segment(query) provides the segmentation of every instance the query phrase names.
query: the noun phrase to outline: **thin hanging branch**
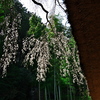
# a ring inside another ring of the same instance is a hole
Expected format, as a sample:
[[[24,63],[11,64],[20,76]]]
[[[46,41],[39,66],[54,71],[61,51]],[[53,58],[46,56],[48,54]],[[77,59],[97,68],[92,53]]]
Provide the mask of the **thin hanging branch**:
[[[57,0],[58,3],[61,8],[62,8],[66,13],[67,9],[64,9],[60,3],[59,0]]]
[[[45,13],[46,11],[46,14],[50,13],[44,8],[42,4],[34,0],[32,0],[34,3],[40,6],[42,7],[40,8],[42,8]]]
[[[32,0],[34,3],[40,6],[41,6],[42,10],[46,13],[46,18],[48,23],[49,23],[52,30],[54,33],[52,25],[49,20],[48,17],[48,13],[49,13],[44,7],[42,4],[34,0]]]

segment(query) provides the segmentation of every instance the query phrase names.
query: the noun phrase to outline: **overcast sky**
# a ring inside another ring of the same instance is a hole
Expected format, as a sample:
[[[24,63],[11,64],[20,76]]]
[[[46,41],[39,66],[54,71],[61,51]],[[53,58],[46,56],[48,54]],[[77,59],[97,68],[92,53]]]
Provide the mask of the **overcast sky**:
[[[27,8],[28,11],[36,13],[36,14],[42,18],[42,22],[45,23],[46,23],[47,19],[46,21],[46,14],[45,13],[40,6],[36,5],[31,1],[33,0],[19,0],[23,5],[23,6]],[[47,10],[50,12],[49,15],[51,13],[53,5],[54,5],[54,0],[37,0],[41,3],[42,3],[42,4],[45,8]],[[56,6],[56,10],[55,13],[58,14],[59,14],[63,17],[64,21],[63,19],[63,23],[64,25],[66,21],[67,23],[67,19],[66,15],[62,9],[58,6]],[[62,0],[60,0],[58,1],[62,2]],[[69,26],[69,24],[66,25]],[[43,2],[41,2],[41,1],[42,1]]]

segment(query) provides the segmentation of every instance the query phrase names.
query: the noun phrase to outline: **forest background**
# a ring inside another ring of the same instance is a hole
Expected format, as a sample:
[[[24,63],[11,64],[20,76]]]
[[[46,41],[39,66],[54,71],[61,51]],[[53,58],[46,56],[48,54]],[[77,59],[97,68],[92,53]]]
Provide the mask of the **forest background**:
[[[71,28],[67,27],[62,24],[62,19],[60,15],[54,15],[49,17],[51,17],[48,24],[43,24],[40,17],[39,17],[35,14],[28,12],[25,7],[24,8],[20,2],[16,0],[12,1],[8,0],[10,1],[3,0],[5,1],[0,1],[0,100],[66,100],[91,100],[88,89],[86,80],[82,72],[79,60],[78,50],[74,39],[71,32]]]

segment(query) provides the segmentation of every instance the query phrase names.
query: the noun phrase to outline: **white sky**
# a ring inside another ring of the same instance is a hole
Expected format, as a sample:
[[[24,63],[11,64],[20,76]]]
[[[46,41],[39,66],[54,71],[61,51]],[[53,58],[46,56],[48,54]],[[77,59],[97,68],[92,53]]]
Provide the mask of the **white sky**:
[[[46,21],[46,14],[42,9],[40,6],[36,5],[31,1],[33,0],[19,0],[23,5],[23,6],[27,8],[28,11],[35,13],[42,18],[42,22],[45,23],[46,23],[47,19]],[[41,3],[40,1],[42,1],[42,5],[44,6],[47,11],[51,12],[52,8],[54,4],[54,0],[37,0]],[[65,24],[67,22],[67,26],[70,26],[67,21],[66,15],[66,13],[64,13],[64,11],[58,6],[56,6],[56,10],[55,13],[58,14],[59,14],[63,17],[64,21],[63,19],[63,24]],[[58,0],[61,2],[62,2],[62,0]]]

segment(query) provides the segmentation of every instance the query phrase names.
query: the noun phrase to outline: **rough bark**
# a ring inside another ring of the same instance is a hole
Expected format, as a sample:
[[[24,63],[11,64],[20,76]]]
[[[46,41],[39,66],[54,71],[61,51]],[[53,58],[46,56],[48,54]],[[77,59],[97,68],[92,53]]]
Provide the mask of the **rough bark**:
[[[67,7],[68,11],[68,15],[69,21],[71,24],[72,28],[72,32],[74,36],[78,46],[80,52],[80,56],[81,64],[82,68],[87,79],[91,95],[93,100],[100,100],[100,0],[65,0],[65,3]]]

